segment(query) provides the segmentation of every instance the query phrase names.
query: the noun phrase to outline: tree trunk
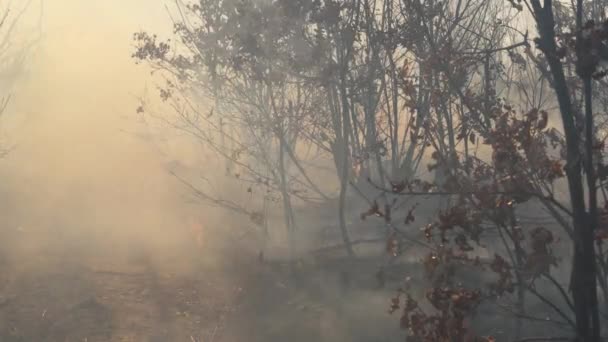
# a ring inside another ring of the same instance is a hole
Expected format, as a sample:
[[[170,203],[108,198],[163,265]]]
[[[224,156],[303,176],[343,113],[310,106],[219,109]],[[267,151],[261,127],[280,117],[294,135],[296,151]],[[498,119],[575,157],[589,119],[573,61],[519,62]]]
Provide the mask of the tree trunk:
[[[340,178],[339,216],[339,226],[342,238],[347,252],[350,257],[354,257],[354,251],[351,244],[346,223],[346,214],[345,210],[346,202],[346,197],[349,184],[348,181],[350,172],[349,157],[349,133],[351,126],[350,124],[349,109],[345,86],[341,85],[342,110],[342,148]]]
[[[283,202],[284,214],[284,218],[288,239],[290,258],[291,262],[295,260],[296,252],[296,248],[295,231],[293,210],[291,206],[291,201],[288,189],[285,165],[285,151],[283,141],[283,139],[280,139],[279,148],[279,173],[281,182],[281,193]]]
[[[586,300],[589,304],[589,312],[591,319],[592,336],[594,340],[600,340],[600,329],[597,292],[597,269],[596,256],[594,248],[594,231],[597,226],[598,217],[597,202],[597,193],[595,169],[593,158],[595,138],[594,133],[594,126],[592,108],[592,80],[590,75],[586,75],[584,79],[585,115],[585,124],[586,136],[585,140],[587,187],[589,192],[588,197],[588,204],[589,208],[588,223],[585,227],[583,234],[584,254],[583,259],[588,269],[584,274],[586,279],[584,286],[588,291],[584,291],[587,297]]]
[[[592,224],[595,218],[590,220],[585,207],[584,192],[579,144],[580,137],[575,124],[573,107],[562,64],[558,57],[555,30],[555,23],[551,1],[544,1],[544,8],[538,0],[532,0],[531,3],[536,16],[536,21],[540,35],[539,48],[543,51],[553,77],[553,84],[559,105],[566,140],[567,154],[566,172],[573,214],[574,236],[574,257],[570,284],[574,302],[578,340],[588,342],[599,342],[599,325],[595,322],[598,315],[595,263],[595,252],[593,244],[593,237]],[[583,3],[579,1],[579,13]]]

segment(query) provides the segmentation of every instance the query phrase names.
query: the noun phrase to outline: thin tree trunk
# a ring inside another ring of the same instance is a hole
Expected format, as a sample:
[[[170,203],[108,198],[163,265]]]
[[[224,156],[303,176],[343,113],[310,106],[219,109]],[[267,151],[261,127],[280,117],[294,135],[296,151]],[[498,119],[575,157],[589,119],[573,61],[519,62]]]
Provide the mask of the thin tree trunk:
[[[355,254],[350,241],[346,223],[346,212],[345,208],[346,204],[346,197],[349,183],[348,182],[350,172],[349,157],[349,132],[351,128],[350,121],[348,101],[346,93],[346,88],[343,83],[340,88],[342,101],[342,145],[341,168],[339,204],[339,227],[344,244],[347,252],[350,257],[354,257]]]
[[[295,259],[296,253],[296,248],[295,231],[293,211],[291,205],[291,201],[288,189],[285,165],[285,154],[283,142],[283,139],[280,139],[279,148],[279,174],[281,182],[281,192],[284,210],[284,220],[288,236],[288,240],[290,259],[293,263]]]
[[[594,137],[594,124],[592,108],[592,78],[587,76],[584,80],[585,114],[585,133],[586,165],[587,185],[589,190],[588,199],[589,210],[588,223],[584,232],[584,248],[585,254],[584,259],[590,263],[587,264],[586,281],[585,288],[589,289],[589,292],[585,292],[588,296],[587,300],[591,317],[592,331],[593,340],[599,341],[600,337],[600,331],[597,292],[597,266],[594,248],[594,231],[596,228],[598,219],[597,200],[597,193],[595,169],[593,159],[595,138]]]

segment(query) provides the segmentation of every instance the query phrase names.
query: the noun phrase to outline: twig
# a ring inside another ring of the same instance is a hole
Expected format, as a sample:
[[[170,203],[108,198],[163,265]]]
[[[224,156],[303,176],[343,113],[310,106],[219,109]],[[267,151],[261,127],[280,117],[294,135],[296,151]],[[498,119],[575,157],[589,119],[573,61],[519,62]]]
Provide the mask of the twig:
[[[545,341],[568,341],[573,340],[572,338],[568,337],[532,337],[528,338],[525,338],[517,340],[516,342],[526,342]]]
[[[575,322],[558,307],[548,299],[543,296],[530,286],[527,286],[527,290],[534,294],[536,297],[549,306],[567,322],[571,327],[576,328],[576,326]]]
[[[563,287],[554,277],[547,273],[543,273],[544,277],[546,277],[560,292],[560,293],[570,308],[570,309],[574,311],[575,309],[574,305],[571,301],[564,288]]]
[[[482,54],[490,54],[498,52],[510,50],[523,46],[529,47],[530,45],[528,41],[527,32],[526,32],[524,36],[524,40],[520,42],[511,45],[493,49],[488,49],[477,51],[467,51],[460,53],[463,54],[469,55]]]
[[[549,319],[538,317],[533,316],[516,312],[509,308],[505,305],[497,304],[500,308],[508,312],[506,313],[508,314],[516,316],[514,317],[523,318],[532,321],[540,322],[557,325],[559,327],[563,327],[568,324],[567,323],[557,320],[553,319]]]

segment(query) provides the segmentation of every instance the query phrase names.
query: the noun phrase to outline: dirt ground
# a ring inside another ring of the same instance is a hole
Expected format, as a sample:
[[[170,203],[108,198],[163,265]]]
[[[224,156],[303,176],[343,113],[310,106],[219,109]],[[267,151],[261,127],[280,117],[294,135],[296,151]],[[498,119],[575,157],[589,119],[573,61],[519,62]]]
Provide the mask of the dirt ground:
[[[135,259],[126,249],[107,249],[102,253],[98,247],[94,253],[87,254],[64,245],[53,246],[38,244],[36,253],[30,252],[24,258],[10,254],[3,264],[0,298],[0,341],[16,341],[211,341],[221,333],[223,320],[238,300],[238,288],[228,286],[223,274],[218,271],[201,273],[197,276],[154,265],[142,255]]]
[[[337,283],[311,271],[302,272],[296,281],[282,269],[260,263],[257,258],[244,252],[237,258],[225,258],[221,261],[205,262],[205,256],[185,253],[165,254],[130,245],[81,237],[80,243],[77,238],[51,235],[44,239],[27,232],[17,232],[9,236],[4,236],[0,278],[0,342],[69,342],[120,341],[165,342],[318,341],[395,341],[398,324],[385,311],[389,293],[374,295],[363,290],[343,292]],[[377,339],[382,335],[394,338]]]

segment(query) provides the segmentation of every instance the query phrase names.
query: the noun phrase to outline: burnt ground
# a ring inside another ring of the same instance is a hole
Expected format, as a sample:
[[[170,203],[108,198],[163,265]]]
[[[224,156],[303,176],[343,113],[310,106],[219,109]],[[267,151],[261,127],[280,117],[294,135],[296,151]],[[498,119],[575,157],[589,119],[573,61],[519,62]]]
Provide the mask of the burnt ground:
[[[404,332],[399,330],[398,317],[387,314],[389,301],[404,278],[422,274],[414,266],[401,264],[389,271],[391,284],[382,289],[378,287],[375,271],[382,260],[372,258],[353,260],[336,256],[304,260],[293,267],[274,259],[260,262],[253,251],[236,245],[226,249],[206,250],[198,254],[187,241],[170,249],[146,248],[137,243],[105,239],[102,233],[95,238],[88,236],[34,233],[25,231],[2,235],[0,257],[0,342],[92,342],[96,341],[189,342],[311,342],[375,342],[404,341]],[[490,307],[480,309],[480,317],[486,324],[479,332],[507,341],[511,325],[505,315]],[[526,321],[530,336],[542,335],[548,328],[555,329],[564,326],[546,318],[536,327]],[[534,308],[531,300],[530,315],[545,317],[549,315],[546,307]],[[559,304],[559,297],[549,291],[550,287],[539,284],[547,297]],[[414,284],[413,291],[422,291],[427,287]],[[424,292],[414,293],[415,298],[424,297]],[[479,284],[482,280],[472,276],[471,281]]]
[[[256,250],[246,243],[210,244],[201,250],[188,235],[164,245],[150,244],[146,237],[110,236],[104,231],[98,233],[64,229],[55,231],[6,230],[0,230],[0,342],[91,342],[95,341],[190,342],[375,342],[404,341],[404,332],[399,330],[398,317],[387,314],[391,297],[407,277],[413,276],[412,289],[414,298],[423,298],[426,285],[414,283],[423,273],[420,263],[399,264],[386,271],[389,282],[385,288],[379,288],[375,273],[383,260],[371,256],[384,252],[383,246],[371,246],[368,258],[352,260],[331,252],[318,258],[305,258],[293,267],[280,261],[280,254],[267,256],[265,262],[259,262]],[[508,341],[513,323],[507,311],[488,307],[479,309],[479,334],[496,336],[498,341]],[[549,329],[562,331],[564,327],[559,318],[529,295],[527,313],[539,319],[525,322],[529,336],[541,336]],[[536,285],[545,297],[566,310],[565,305],[551,285],[537,281]],[[476,268],[467,279],[475,286],[484,283]],[[505,297],[504,305],[507,310],[513,304]]]
[[[130,259],[125,252],[122,263],[118,255],[121,251],[107,251],[108,255],[74,255],[70,253],[58,253],[47,248],[39,250],[35,258],[30,253],[27,258],[4,265],[0,305],[0,341],[207,341],[222,319],[223,314],[237,299],[233,290],[227,287],[220,274],[207,272],[204,277],[165,271],[142,260]]]
[[[373,289],[373,272],[353,266],[350,274],[358,274],[364,285],[359,286],[330,270],[320,271],[316,265],[303,265],[295,275],[280,264],[264,264],[244,251],[231,258],[223,258],[221,262],[205,262],[205,256],[185,253],[159,256],[159,252],[99,240],[50,235],[42,239],[39,233],[17,232],[9,236],[3,236],[0,283],[0,342],[84,341],[217,342],[264,341],[359,341],[376,342],[401,340],[396,317],[390,317],[386,312],[390,292]]]

